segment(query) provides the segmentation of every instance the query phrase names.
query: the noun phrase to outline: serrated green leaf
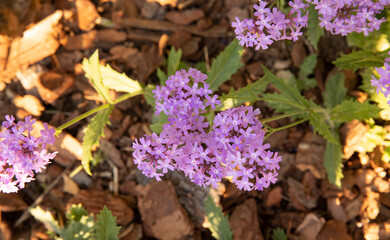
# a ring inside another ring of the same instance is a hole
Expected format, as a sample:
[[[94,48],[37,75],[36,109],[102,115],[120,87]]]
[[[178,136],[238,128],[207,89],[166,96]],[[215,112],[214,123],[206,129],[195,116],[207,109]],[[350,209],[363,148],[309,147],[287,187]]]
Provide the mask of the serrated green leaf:
[[[94,239],[94,220],[92,216],[83,216],[80,220],[80,222],[73,222],[66,226],[59,235],[61,240],[89,240]]]
[[[273,229],[272,234],[272,240],[286,240],[288,239],[286,234],[283,228],[278,227],[278,228]]]
[[[92,175],[90,168],[90,164],[93,159],[91,150],[92,146],[99,143],[99,138],[104,135],[103,129],[106,123],[108,122],[109,116],[114,107],[115,106],[111,105],[109,107],[99,112],[93,117],[85,130],[82,145],[82,164],[85,171],[90,175]]]
[[[162,112],[158,115],[154,115],[152,120],[153,124],[150,125],[150,129],[154,132],[158,134],[160,134],[161,133],[163,129],[163,125],[167,123],[168,123],[168,116]]]
[[[155,105],[155,102],[154,93],[152,91],[156,90],[156,86],[152,84],[148,84],[145,88],[144,86],[144,97],[147,103],[154,108],[155,108],[156,103]]]
[[[371,51],[356,51],[349,54],[347,54],[343,55],[334,61],[332,63],[336,65],[338,68],[343,70],[346,69],[351,69],[355,71],[359,69],[370,67],[380,67],[384,65],[384,60],[387,56],[387,52],[384,52],[376,54]]]
[[[134,93],[138,91],[142,90],[142,86],[136,81],[130,78],[123,73],[122,74],[118,72],[113,69],[108,65],[104,66],[102,65],[98,65],[100,66],[100,70],[102,82],[105,87],[121,92]]]
[[[48,211],[43,210],[40,206],[33,208],[29,208],[29,211],[32,216],[36,219],[42,222],[46,228],[47,229],[56,233],[59,234],[61,231],[59,224],[53,217],[51,213]]]
[[[83,216],[87,216],[88,214],[88,212],[83,208],[81,204],[75,205],[74,203],[66,214],[66,219],[67,217],[68,222],[79,222]]]
[[[291,112],[304,109],[309,109],[310,105],[308,101],[300,94],[298,90],[295,86],[291,86],[284,81],[278,78],[274,75],[266,68],[263,66],[265,74],[263,78],[268,82],[274,85],[282,94],[264,94],[262,95],[264,99],[267,103],[271,105],[281,107],[275,111],[286,113],[291,111]]]
[[[306,35],[308,40],[314,47],[316,50],[318,47],[318,42],[321,36],[324,36],[324,29],[320,27],[319,22],[320,24],[320,20],[318,18],[318,13],[316,9],[315,11],[315,5],[311,4],[310,5],[308,11],[308,21],[309,23],[307,28]]]
[[[218,240],[231,240],[233,237],[233,233],[230,229],[229,223],[228,220],[228,216],[224,216],[222,211],[221,208],[216,206],[213,200],[210,195],[206,198],[205,203],[205,212],[208,219],[210,223],[209,229],[212,233],[212,236]]]
[[[89,59],[84,59],[82,63],[82,68],[85,72],[85,76],[91,80],[93,86],[100,96],[104,99],[109,103],[112,103],[112,101],[109,94],[108,88],[103,84],[99,60],[98,50],[96,50],[90,57]]]
[[[265,77],[264,77],[253,83],[248,84],[247,86],[239,89],[237,91],[232,88],[231,89],[231,90],[228,94],[224,95],[219,99],[221,99],[221,103],[216,109],[217,111],[221,111],[238,106],[244,103],[245,102],[251,102],[255,100],[256,100],[257,96],[265,91],[266,88],[269,82]]]
[[[96,234],[96,240],[115,240],[119,239],[118,235],[120,228],[116,223],[116,217],[112,215],[110,210],[105,206],[104,207],[102,211],[101,211],[99,215],[97,215],[97,220],[95,224]]]
[[[346,97],[347,89],[344,85],[345,77],[343,73],[337,73],[337,74],[330,76],[326,85],[326,88],[323,94],[324,102],[325,107],[329,109],[330,109],[338,105],[343,102],[344,98]]]
[[[338,144],[327,141],[324,157],[324,165],[326,169],[328,177],[329,182],[339,187],[341,187],[341,180],[343,177],[342,169],[343,167],[342,161],[343,157],[342,147],[338,136],[338,131],[333,131],[333,135],[335,136],[337,143]]]
[[[337,142],[334,136],[331,132],[330,127],[326,121],[325,120],[325,116],[324,116],[321,114],[315,112],[311,112],[308,116],[308,117],[310,123],[313,127],[313,131],[316,132],[317,132],[325,138],[328,142],[337,143]]]
[[[167,75],[169,76],[175,74],[176,71],[178,70],[182,54],[182,50],[180,49],[179,49],[176,51],[174,47],[172,47],[170,52],[168,56],[167,71]]]
[[[367,102],[361,103],[354,101],[349,100],[345,100],[345,101],[333,108],[330,112],[330,117],[332,121],[339,122],[339,123],[346,122],[350,121],[354,119],[360,120],[372,118],[376,118],[381,110],[380,108]]]
[[[164,85],[168,77],[164,71],[159,68],[157,68],[157,76],[159,79],[160,85]]]
[[[300,69],[298,75],[297,86],[299,90],[306,90],[314,87],[318,84],[314,78],[309,78],[310,75],[313,74],[315,66],[316,66],[317,62],[317,54],[312,54],[307,57],[304,60],[300,67]]]
[[[217,58],[213,60],[210,70],[208,73],[208,78],[206,81],[210,86],[213,91],[216,91],[220,85],[222,85],[225,81],[229,80],[232,75],[237,72],[238,69],[244,65],[240,60],[242,55],[244,51],[242,46],[238,44],[238,40],[234,39]]]

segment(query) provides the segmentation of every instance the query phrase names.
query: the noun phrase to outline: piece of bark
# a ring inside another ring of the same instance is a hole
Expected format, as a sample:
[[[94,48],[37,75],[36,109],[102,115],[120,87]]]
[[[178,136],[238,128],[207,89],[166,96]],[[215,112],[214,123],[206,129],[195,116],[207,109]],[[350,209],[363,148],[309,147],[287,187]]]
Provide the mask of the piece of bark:
[[[47,103],[52,104],[56,100],[62,96],[72,91],[74,85],[74,79],[72,75],[66,74],[62,74],[52,71],[51,72],[47,72],[42,75],[36,86],[39,93],[42,99]]]
[[[132,221],[134,217],[134,213],[132,209],[128,207],[123,199],[116,197],[110,193],[106,191],[86,190],[81,190],[78,194],[71,198],[67,204],[67,209],[69,209],[72,204],[77,204],[81,203],[84,208],[90,213],[94,214],[95,216],[100,213],[104,206],[108,208],[116,218],[116,222],[121,225],[127,225]]]
[[[235,209],[229,218],[229,224],[233,233],[233,240],[249,239],[254,240],[263,240],[264,238],[260,228],[258,219],[256,202],[254,198],[250,198],[240,205],[235,208]]]
[[[308,213],[302,223],[298,226],[295,232],[299,234],[301,236],[306,240],[316,240],[319,233],[325,223],[325,219],[323,218],[318,218],[315,214],[311,213]]]
[[[390,222],[388,221],[380,223],[371,223],[368,225],[363,227],[365,240],[366,239],[373,240],[386,240],[390,239]]]
[[[68,37],[66,41],[64,41],[64,45],[66,50],[68,51],[81,50],[87,49],[95,47],[95,43],[94,42],[97,37],[97,31],[95,30],[89,32],[77,35],[73,37]]]
[[[306,50],[304,44],[302,40],[298,40],[298,41],[293,43],[292,49],[291,52],[291,56],[292,62],[294,67],[299,68],[307,56]]]
[[[143,187],[139,184],[138,193],[138,206],[143,222],[144,229],[146,236],[155,237],[159,239],[169,239],[174,240],[185,239],[185,237],[193,234],[193,225],[186,212],[180,204],[173,187],[170,181],[163,181],[159,182],[153,182]]]
[[[319,136],[310,132],[305,135],[303,139],[298,146],[298,151],[296,155],[295,162],[297,168],[303,172],[304,171],[308,170],[318,179],[324,179],[326,176],[326,170],[323,164],[324,160],[325,144],[324,140]]]
[[[191,10],[177,11],[171,11],[166,13],[165,18],[171,22],[176,24],[183,25],[187,25],[191,23],[204,17],[204,12],[200,9],[189,9]]]
[[[27,112],[35,116],[40,116],[43,110],[44,112],[45,108],[42,104],[39,99],[34,96],[30,95],[24,95],[23,97],[21,96],[16,96],[13,100],[14,103],[17,107],[25,109]]]
[[[127,35],[125,32],[119,31],[115,29],[102,29],[104,30],[99,30],[97,33],[97,41],[101,41],[113,43],[116,43],[125,41],[127,39]]]
[[[277,226],[281,226],[286,229],[297,228],[301,222],[302,222],[306,215],[305,213],[299,212],[281,212],[276,214],[272,221],[272,225]]]
[[[15,76],[17,71],[28,67],[29,65],[41,60],[55,53],[60,45],[59,40],[64,34],[60,21],[63,15],[63,11],[58,10],[26,31],[24,33],[22,37],[15,38],[11,41],[0,41],[0,52],[6,50],[7,54],[0,54],[0,77],[0,81],[8,82]]]
[[[352,237],[348,234],[347,229],[347,228],[344,222],[341,222],[333,220],[328,220],[325,224],[318,236],[317,240],[331,240],[329,239],[336,240],[352,240]]]
[[[283,191],[281,187],[277,186],[268,192],[265,202],[265,206],[268,207],[279,206],[282,200],[282,191]]]
[[[364,124],[357,120],[352,120],[351,122],[345,123],[341,129],[340,130],[341,139],[343,146],[343,148],[344,158],[349,159],[355,151],[358,145],[367,131],[368,131],[368,127],[364,125]]]
[[[27,204],[25,202],[18,193],[7,193],[9,194],[4,193],[0,193],[0,211],[3,212],[11,212],[24,210],[28,208]]]
[[[186,31],[177,31],[172,34],[172,35],[169,41],[175,48],[176,49],[181,49],[182,51],[183,57],[189,57],[195,54],[199,51],[199,45],[201,41],[201,37],[194,37]]]
[[[317,200],[318,196],[311,196],[305,193],[304,188],[301,183],[290,177],[287,181],[289,189],[289,192],[291,203],[296,209],[304,211],[311,209],[317,206]]]
[[[96,24],[96,20],[100,17],[97,11],[95,6],[91,1],[87,0],[76,0],[75,3],[77,14],[77,21],[79,29],[85,31],[89,31],[93,29]]]
[[[347,216],[345,211],[343,207],[340,202],[340,199],[336,198],[328,198],[327,201],[327,207],[331,214],[334,219],[341,222],[346,223],[347,221]]]
[[[221,25],[216,25],[205,31],[197,29],[197,26],[184,26],[175,24],[165,21],[152,20],[140,19],[122,19],[121,24],[122,26],[138,28],[151,30],[162,31],[169,31],[171,32],[179,30],[184,30],[192,34],[207,37],[224,37],[233,36],[233,32],[228,32],[226,27]]]
[[[353,200],[345,204],[345,210],[347,217],[347,221],[349,221],[353,219],[354,218],[359,215],[361,208],[363,204],[363,197],[361,194],[360,196]]]

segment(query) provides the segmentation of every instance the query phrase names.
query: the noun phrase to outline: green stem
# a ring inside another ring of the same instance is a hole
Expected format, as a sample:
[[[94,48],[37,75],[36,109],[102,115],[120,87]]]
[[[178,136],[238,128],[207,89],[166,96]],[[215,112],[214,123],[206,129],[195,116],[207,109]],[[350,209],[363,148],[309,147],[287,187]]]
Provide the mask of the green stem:
[[[268,138],[271,134],[277,131],[286,129],[300,124],[301,123],[306,121],[307,119],[308,118],[304,118],[300,120],[284,126],[277,128],[272,128],[266,125],[264,125],[268,127],[266,128],[269,128],[269,132],[266,135],[264,139],[264,140]]]
[[[97,107],[77,117],[62,125],[57,128],[55,134],[57,135],[61,133],[63,129],[64,129],[85,118],[97,112],[107,108],[111,105],[116,105],[116,104],[128,99],[132,97],[143,93],[143,90],[141,90],[134,92],[125,94],[117,98],[113,103],[114,104],[107,103],[103,105]]]
[[[261,120],[261,122],[262,124],[273,121],[284,118],[299,114],[308,112],[308,110],[306,109],[302,110],[300,110],[293,112],[285,114],[280,115],[270,118]]]

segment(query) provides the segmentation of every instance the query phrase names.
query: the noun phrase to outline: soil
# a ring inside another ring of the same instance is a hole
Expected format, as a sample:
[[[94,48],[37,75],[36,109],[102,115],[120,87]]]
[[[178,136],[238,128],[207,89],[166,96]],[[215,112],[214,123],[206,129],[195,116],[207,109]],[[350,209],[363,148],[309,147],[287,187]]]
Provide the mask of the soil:
[[[70,205],[80,203],[91,213],[96,214],[106,205],[117,218],[117,223],[121,226],[120,239],[213,239],[205,221],[203,202],[209,193],[229,217],[229,224],[234,233],[234,239],[271,239],[272,230],[279,227],[284,229],[289,239],[390,239],[390,211],[389,164],[377,160],[382,151],[378,148],[370,155],[355,153],[356,142],[368,128],[361,122],[346,123],[341,131],[345,153],[342,188],[329,184],[323,164],[325,141],[313,132],[308,122],[276,133],[267,140],[283,159],[277,183],[262,191],[242,192],[227,180],[222,181],[218,189],[202,188],[190,182],[181,172],[171,172],[160,183],[145,177],[135,168],[131,155],[133,140],[151,132],[149,126],[153,117],[153,110],[142,96],[137,96],[117,105],[110,117],[111,124],[105,127],[105,136],[100,142],[101,162],[92,169],[92,177],[82,171],[73,177],[68,175],[80,165],[83,132],[91,117],[69,126],[50,150],[60,152],[50,165],[22,190],[14,194],[0,194],[0,239],[50,239],[45,226],[28,214],[28,208],[39,206],[48,211],[63,224],[66,212]],[[209,67],[213,59],[235,38],[229,23],[236,17],[248,17],[253,13],[252,4],[259,1],[248,0],[41,0],[21,1],[6,0],[0,2],[0,121],[9,113],[20,119],[31,114],[40,121],[57,127],[104,102],[85,77],[80,63],[98,48],[101,62],[143,84],[158,84],[157,68],[165,69],[164,62],[172,46],[183,51],[182,61],[192,66],[203,60]],[[276,42],[267,50],[245,49],[242,60],[245,64],[231,79],[219,88],[218,93],[227,93],[232,88],[237,89],[257,80],[264,74],[262,64],[278,76],[297,73],[304,59],[315,51],[304,38],[297,42]],[[305,96],[318,103],[322,102],[321,92],[324,88],[328,75],[338,71],[331,62],[343,53],[352,51],[343,37],[326,34],[319,42],[318,61],[314,74],[318,87],[303,92]],[[356,96],[360,82],[358,73],[346,71],[348,94]],[[272,109],[258,101],[254,106],[260,108],[263,117],[275,116]],[[288,124],[290,120],[285,119],[269,123],[274,127]]]

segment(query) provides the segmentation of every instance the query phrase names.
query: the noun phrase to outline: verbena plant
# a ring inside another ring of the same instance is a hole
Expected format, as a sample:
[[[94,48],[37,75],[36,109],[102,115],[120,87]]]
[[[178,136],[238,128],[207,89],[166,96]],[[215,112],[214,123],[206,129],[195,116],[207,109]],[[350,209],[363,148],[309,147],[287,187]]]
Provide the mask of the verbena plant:
[[[238,40],[233,40],[213,62],[208,70],[202,62],[194,68],[190,68],[181,62],[181,50],[171,49],[167,63],[167,72],[158,69],[159,87],[151,84],[145,86],[106,65],[100,64],[97,50],[90,58],[83,61],[83,69],[96,90],[106,103],[79,116],[54,130],[46,125],[39,138],[32,137],[33,121],[30,117],[18,122],[11,116],[6,116],[0,135],[0,192],[15,192],[33,179],[34,174],[41,171],[57,154],[46,152],[47,144],[54,144],[54,136],[79,120],[95,114],[86,128],[83,140],[82,166],[88,174],[92,174],[91,167],[93,160],[92,146],[98,144],[115,104],[141,94],[154,109],[156,114],[151,127],[153,134],[136,140],[133,144],[133,161],[144,175],[159,179],[170,170],[179,170],[197,184],[202,186],[215,185],[227,176],[240,190],[262,190],[275,183],[281,158],[265,141],[273,132],[295,126],[306,121],[312,125],[312,130],[326,138],[325,164],[329,181],[339,186],[342,175],[342,153],[338,130],[342,124],[354,119],[362,120],[378,117],[383,108],[388,108],[390,89],[390,72],[388,49],[372,50],[364,46],[362,51],[355,51],[338,59],[333,63],[341,69],[366,69],[374,71],[363,86],[378,95],[382,94],[386,106],[380,105],[374,94],[369,94],[375,105],[368,102],[361,103],[347,96],[343,74],[337,74],[329,78],[323,95],[324,103],[319,105],[302,96],[301,91],[315,86],[315,81],[309,77],[315,65],[316,54],[310,55],[303,64],[297,77],[292,79],[279,79],[263,66],[264,76],[247,86],[220,96],[215,93],[243,64],[240,60],[243,52],[243,46],[265,49],[275,41],[286,40],[296,41],[307,27],[306,36],[315,48],[324,28],[332,34],[358,34],[354,37],[349,37],[350,42],[360,44],[359,39],[381,29],[381,25],[387,27],[388,12],[384,7],[389,5],[389,0],[369,1],[341,1],[293,0],[284,5],[282,1],[267,2],[261,1],[254,5],[254,18],[241,20],[237,18],[232,24]],[[264,101],[280,115],[269,119],[259,119],[260,110],[251,106],[258,101]],[[266,123],[288,117],[294,120],[291,124],[273,129]],[[110,89],[125,93],[114,100],[109,93]],[[273,84],[279,93],[265,92],[269,84]]]

